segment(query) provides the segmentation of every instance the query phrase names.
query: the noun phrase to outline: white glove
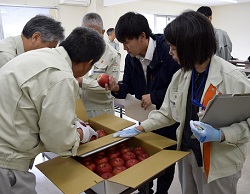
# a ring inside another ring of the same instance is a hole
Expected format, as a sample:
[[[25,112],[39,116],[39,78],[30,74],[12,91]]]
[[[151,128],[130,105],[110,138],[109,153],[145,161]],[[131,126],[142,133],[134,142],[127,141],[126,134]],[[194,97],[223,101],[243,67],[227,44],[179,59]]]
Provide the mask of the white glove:
[[[89,142],[92,136],[96,136],[97,139],[98,137],[98,135],[96,131],[89,126],[84,124],[85,123],[81,124],[79,121],[75,121],[75,123],[76,127],[82,129],[83,134],[83,138],[81,142],[82,143],[84,143]]]

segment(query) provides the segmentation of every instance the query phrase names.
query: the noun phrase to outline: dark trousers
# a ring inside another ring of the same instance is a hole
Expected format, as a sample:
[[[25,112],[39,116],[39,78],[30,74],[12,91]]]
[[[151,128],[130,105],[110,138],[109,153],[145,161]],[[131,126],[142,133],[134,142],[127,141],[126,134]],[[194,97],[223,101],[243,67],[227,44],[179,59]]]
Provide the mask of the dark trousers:
[[[167,168],[165,170],[164,174],[159,177],[158,176],[157,182],[156,193],[154,194],[168,194],[168,191],[172,183],[174,177],[175,171],[175,163],[173,164]],[[140,194],[145,194],[147,193],[152,194],[154,193],[153,186],[153,181],[149,183],[149,191],[147,192],[148,191],[144,188],[142,188],[138,189]]]
[[[157,182],[157,187],[156,194],[168,194],[168,191],[172,183],[174,177],[175,171],[175,162],[174,164],[170,166],[166,169],[165,168],[165,172],[162,176],[158,177]],[[153,182],[152,185],[153,187]]]
[[[158,176],[157,182],[156,193],[154,194],[168,194],[168,191],[172,183],[174,177],[175,171],[175,163],[173,164],[167,168],[165,170],[164,174],[159,177]],[[166,127],[153,131],[155,133],[171,139],[176,140],[176,130],[179,124],[180,123],[175,123],[174,125],[167,127]],[[152,194],[154,193],[153,186],[153,181],[149,183],[149,188],[148,192],[147,189],[145,187],[138,189],[140,194]],[[164,149],[169,150],[176,150],[176,145],[172,146]]]

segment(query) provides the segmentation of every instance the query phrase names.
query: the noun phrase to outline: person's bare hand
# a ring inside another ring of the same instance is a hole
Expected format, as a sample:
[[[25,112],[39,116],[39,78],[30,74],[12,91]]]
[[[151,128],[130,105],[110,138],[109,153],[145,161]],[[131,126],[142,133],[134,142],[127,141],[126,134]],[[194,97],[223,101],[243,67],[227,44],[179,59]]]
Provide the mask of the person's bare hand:
[[[105,88],[106,90],[110,90],[114,92],[118,92],[119,90],[119,86],[116,81],[114,77],[113,76],[109,76],[109,84],[105,84]]]
[[[150,94],[147,94],[142,96],[141,107],[145,110],[146,110],[148,106],[152,104],[152,103],[151,99]]]

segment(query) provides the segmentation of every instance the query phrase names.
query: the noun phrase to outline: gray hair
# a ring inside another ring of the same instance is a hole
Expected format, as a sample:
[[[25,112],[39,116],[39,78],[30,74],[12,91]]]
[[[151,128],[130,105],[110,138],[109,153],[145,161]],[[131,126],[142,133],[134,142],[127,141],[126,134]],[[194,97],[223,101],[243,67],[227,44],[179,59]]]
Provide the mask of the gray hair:
[[[99,27],[102,31],[103,29],[103,21],[100,15],[96,13],[89,13],[85,15],[82,20],[82,27],[87,27],[94,26]]]
[[[42,41],[45,42],[57,41],[58,42],[64,40],[65,36],[64,35],[64,29],[61,25],[61,22],[59,22],[48,16],[42,15],[36,15],[36,16],[30,19],[25,25],[22,32],[22,36],[23,34],[27,39],[31,37],[35,32],[39,32],[41,35]]]

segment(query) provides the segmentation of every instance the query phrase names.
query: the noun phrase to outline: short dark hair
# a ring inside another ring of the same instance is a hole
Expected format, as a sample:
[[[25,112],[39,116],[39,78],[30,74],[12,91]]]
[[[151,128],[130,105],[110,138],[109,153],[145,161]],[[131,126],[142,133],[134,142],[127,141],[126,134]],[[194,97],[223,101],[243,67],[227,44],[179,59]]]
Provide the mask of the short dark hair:
[[[210,7],[206,6],[201,6],[201,7],[197,9],[197,13],[198,12],[206,16],[207,17],[213,16],[212,15],[212,11]]]
[[[107,31],[107,35],[109,36],[115,29],[113,28],[109,28]]]
[[[184,70],[188,70],[193,69],[195,64],[198,63],[200,64],[211,58],[216,51],[216,41],[213,27],[210,21],[200,13],[193,11],[186,11],[180,15],[174,20],[169,24],[168,24],[164,30],[164,35],[167,42],[175,46],[176,46],[178,56],[180,64],[180,66],[184,68]]]
[[[41,35],[42,41],[45,42],[55,41],[59,42],[63,40],[65,38],[64,33],[64,29],[61,25],[61,22],[59,22],[48,16],[42,15],[36,15],[36,16],[30,19],[25,25],[22,31],[22,35],[26,37],[27,39],[32,37],[32,36],[35,32],[39,32]]]
[[[83,62],[87,62],[91,60],[93,60],[92,65],[99,60],[103,53],[104,53],[106,45],[104,40],[102,36],[96,31],[90,28],[78,27],[76,27],[64,41],[60,43],[60,47],[62,45],[67,52],[72,61],[73,62],[78,63]]]
[[[127,13],[120,17],[115,27],[115,34],[118,41],[122,43],[126,41],[126,39],[132,40],[130,39],[138,38],[141,34],[143,31],[146,35],[146,38],[150,38],[149,37],[152,33],[147,20],[144,16],[138,13],[132,12],[127,12]]]

